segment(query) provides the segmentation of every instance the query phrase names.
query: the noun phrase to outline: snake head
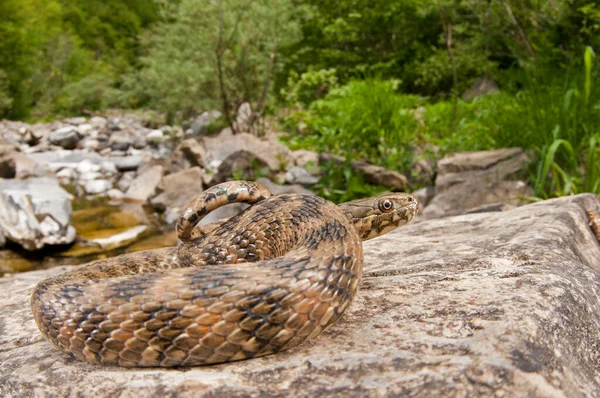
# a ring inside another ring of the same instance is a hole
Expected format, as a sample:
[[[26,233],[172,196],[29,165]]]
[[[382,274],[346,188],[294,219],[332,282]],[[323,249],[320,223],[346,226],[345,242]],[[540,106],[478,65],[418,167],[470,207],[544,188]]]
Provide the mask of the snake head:
[[[405,193],[384,193],[376,197],[357,200],[343,203],[339,205],[351,219],[357,230],[362,240],[367,240],[384,234],[411,221],[417,213],[420,207],[418,199],[413,195]]]

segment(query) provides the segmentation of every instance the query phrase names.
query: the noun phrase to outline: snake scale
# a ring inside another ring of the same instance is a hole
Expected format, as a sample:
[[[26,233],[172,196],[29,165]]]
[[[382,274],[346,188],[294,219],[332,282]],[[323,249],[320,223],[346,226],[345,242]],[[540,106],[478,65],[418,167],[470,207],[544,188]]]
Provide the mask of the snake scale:
[[[186,366],[227,362],[266,355],[291,348],[318,334],[341,317],[355,295],[362,274],[363,254],[361,241],[378,236],[410,221],[417,213],[418,201],[414,196],[402,193],[387,193],[374,198],[359,200],[336,205],[317,196],[292,194],[274,196],[265,188],[253,182],[237,181],[217,185],[205,191],[181,211],[176,230],[182,243],[175,247],[137,252],[97,261],[77,269],[40,282],[34,289],[31,301],[34,318],[43,336],[55,346],[79,359],[92,363],[133,367],[160,366]],[[225,221],[201,227],[195,225],[210,211],[232,202],[245,202],[252,205],[244,211]]]

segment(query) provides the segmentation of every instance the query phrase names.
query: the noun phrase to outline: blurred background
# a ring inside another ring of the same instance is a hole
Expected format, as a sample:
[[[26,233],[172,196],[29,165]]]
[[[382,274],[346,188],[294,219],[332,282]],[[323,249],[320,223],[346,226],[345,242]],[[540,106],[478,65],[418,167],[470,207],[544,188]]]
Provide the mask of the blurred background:
[[[600,192],[600,94],[598,61],[595,54],[600,46],[600,2],[583,0],[0,0],[0,120],[0,130],[8,158],[2,177],[17,180],[43,175],[58,179],[73,201],[78,239],[104,239],[147,220],[144,214],[123,225],[123,204],[111,208],[119,213],[106,226],[108,210],[88,210],[101,201],[138,201],[151,208],[151,216],[170,229],[180,207],[201,190],[225,180],[270,178],[266,183],[300,187],[337,202],[376,194],[387,189],[417,191],[425,205],[433,198],[430,215],[441,216],[488,206],[500,211],[508,201],[514,205],[581,192]],[[5,229],[7,238],[31,249],[35,245]],[[458,183],[470,182],[451,198],[441,195]],[[63,244],[74,240],[74,234],[65,239],[70,212],[61,230]],[[185,181],[198,182],[199,186],[184,196]],[[490,151],[459,157],[451,154]],[[97,234],[103,227],[111,232]]]

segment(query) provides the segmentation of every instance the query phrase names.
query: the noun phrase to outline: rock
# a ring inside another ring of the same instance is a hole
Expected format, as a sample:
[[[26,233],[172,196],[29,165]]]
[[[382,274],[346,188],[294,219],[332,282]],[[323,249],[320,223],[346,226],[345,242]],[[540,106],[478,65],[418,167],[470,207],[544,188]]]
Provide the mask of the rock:
[[[217,110],[210,111],[206,111],[202,113],[202,114],[195,118],[190,127],[192,134],[199,135],[203,135],[208,133],[208,127],[222,116],[221,112]]]
[[[118,201],[123,199],[124,198],[124,194],[122,191],[112,188],[114,189],[109,189],[106,193],[106,195],[109,199]]]
[[[197,166],[204,168],[208,166],[206,160],[208,158],[206,150],[203,145],[203,144],[194,139],[190,138],[181,142],[171,154],[167,162],[166,170],[167,174],[174,173],[187,168]]]
[[[87,122],[94,127],[99,129],[103,129],[107,127],[107,119],[103,117],[98,116],[94,116]]]
[[[111,131],[117,131],[121,130],[126,127],[121,123],[121,122],[119,118],[111,118],[107,120],[106,124],[106,128]]]
[[[133,156],[116,157],[116,156],[109,157],[109,161],[113,163],[118,171],[124,172],[125,171],[130,171],[137,170],[144,161],[145,161],[143,157],[138,155]]]
[[[417,222],[364,244],[365,268],[358,294],[343,318],[318,337],[294,349],[266,357],[220,365],[180,369],[124,369],[91,365],[72,359],[49,344],[37,330],[29,307],[30,293],[37,282],[75,267],[64,267],[24,273],[0,279],[1,323],[5,334],[0,342],[0,394],[4,396],[64,395],[99,396],[148,396],[160,391],[161,396],[358,396],[579,397],[600,395],[600,381],[597,376],[600,299],[596,292],[600,282],[600,246],[588,225],[587,211],[600,212],[600,198],[586,194],[537,203],[501,213],[483,213]]]
[[[75,229],[70,225],[72,209],[69,194],[59,186],[56,179],[45,177],[27,179],[25,180],[0,180],[0,231],[8,239],[20,245],[27,250],[37,250],[47,245],[69,244],[75,240]]]
[[[110,181],[101,179],[97,179],[93,180],[84,182],[84,189],[88,195],[89,194],[93,195],[103,193],[107,191],[112,188],[112,184]]]
[[[275,183],[267,178],[260,178],[255,181],[262,185],[270,191],[274,195],[278,195],[286,193],[307,194],[314,195],[314,192],[302,186],[297,184],[293,185],[280,185]]]
[[[232,136],[225,128],[225,132],[216,137],[202,137],[208,156],[208,161],[215,170],[228,157],[234,153],[240,151],[246,151],[252,153],[254,157],[259,158],[266,163],[271,171],[285,170],[286,166],[293,163],[292,151],[283,144],[275,139],[270,138],[263,139],[247,133],[239,133]]]
[[[29,159],[46,166],[51,170],[57,171],[65,167],[76,168],[82,162],[86,161],[91,163],[100,165],[101,163],[106,162],[105,158],[94,152],[82,150],[60,150],[58,151],[33,153],[26,155]]]
[[[60,128],[50,133],[49,138],[50,143],[67,149],[74,149],[79,141],[82,137],[78,131],[76,127],[70,126]]]
[[[127,151],[133,144],[133,137],[121,133],[119,134],[112,134],[109,139],[108,144],[113,151]]]
[[[88,120],[84,117],[74,117],[70,118],[64,119],[64,122],[73,125],[78,126],[86,123],[87,121]]]
[[[0,178],[5,179],[11,179],[16,177],[16,162],[12,156],[11,155],[0,157]]]
[[[262,157],[256,156],[255,153],[244,150],[240,150],[227,157],[219,166],[217,172],[213,177],[212,184],[213,185],[236,178],[239,179],[248,179],[252,180],[256,178],[256,171],[261,169],[268,168],[268,165]]]
[[[243,102],[239,107],[236,114],[235,128],[237,133],[250,132],[252,127],[253,122],[252,118],[253,114],[251,106],[248,102]]]
[[[131,243],[137,240],[141,234],[145,232],[149,228],[144,225],[139,225],[116,234],[110,236],[105,238],[99,238],[87,240],[86,244],[93,246],[97,246],[104,250],[113,250],[117,248],[126,246]]]
[[[153,142],[162,142],[169,138],[165,136],[162,130],[158,129],[154,130],[152,130],[147,134],[146,139]]]
[[[424,207],[428,205],[435,194],[435,187],[433,186],[427,186],[413,192],[413,195],[417,196],[422,207]]]
[[[400,191],[406,189],[408,180],[404,175],[395,171],[361,161],[351,161],[350,164],[354,171],[364,174],[363,175],[365,182],[376,185],[380,185],[393,189],[391,190]],[[320,154],[320,162],[331,162],[342,165],[346,160],[339,156],[327,153]]]
[[[125,193],[125,199],[126,199],[144,202],[154,194],[155,190],[163,175],[163,166],[157,165],[147,168],[147,170],[140,174],[133,180]]]
[[[291,168],[286,172],[285,177],[287,183],[292,184],[299,184],[305,186],[311,186],[317,184],[319,180],[319,178],[311,175],[307,170],[301,167],[296,166]]]
[[[312,170],[316,170],[319,163],[319,154],[316,152],[305,150],[297,150],[292,152],[292,155],[294,162],[297,166]]]
[[[124,192],[127,191],[136,176],[136,172],[132,171],[128,172],[124,172],[123,174],[117,183],[117,185],[118,189]]]
[[[151,205],[159,212],[164,212],[168,209],[177,213],[193,199],[199,195],[203,190],[202,178],[203,174],[201,167],[193,167],[188,169],[164,176],[158,185],[156,191],[158,194],[150,200]]]
[[[532,189],[518,177],[524,176],[529,157],[524,151],[518,148],[508,148],[490,151],[450,154],[438,162],[438,173],[435,187],[436,195],[423,212],[424,216],[431,218],[461,214],[484,205],[495,203],[505,203],[510,207],[515,207],[524,203],[520,198],[533,196]]]
[[[500,91],[498,85],[495,81],[489,78],[485,77],[472,82],[473,83],[469,89],[463,93],[462,98],[466,100],[470,100],[480,96],[494,94],[498,93]]]
[[[56,177],[59,181],[60,183],[64,185],[69,184],[73,182],[77,179],[78,176],[76,171],[72,168],[64,168],[56,172]]]
[[[86,150],[91,151],[95,151],[100,147],[100,143],[97,139],[91,138],[87,137],[89,138],[85,138],[79,143],[80,147]]]

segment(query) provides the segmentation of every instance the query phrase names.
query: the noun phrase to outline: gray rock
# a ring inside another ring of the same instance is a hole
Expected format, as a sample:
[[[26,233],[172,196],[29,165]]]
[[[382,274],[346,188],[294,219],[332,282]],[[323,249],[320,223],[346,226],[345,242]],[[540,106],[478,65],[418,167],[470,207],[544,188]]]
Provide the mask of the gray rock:
[[[36,162],[45,165],[50,169],[56,171],[66,167],[75,168],[82,162],[86,161],[91,163],[99,165],[107,160],[105,158],[94,152],[81,150],[59,150],[61,151],[41,152],[28,154],[25,156]]]
[[[305,150],[297,150],[292,153],[294,162],[297,166],[302,167],[308,169],[317,169],[319,162],[319,155],[317,152]]]
[[[485,77],[474,81],[469,89],[462,94],[462,98],[466,100],[470,100],[480,96],[488,95],[492,94],[496,94],[500,91],[497,82],[489,78]]]
[[[206,111],[202,113],[202,114],[195,118],[190,127],[192,134],[198,135],[202,135],[208,132],[207,128],[215,121],[222,116],[221,112],[217,110],[212,110],[210,111]]]
[[[248,179],[252,180],[256,178],[256,171],[263,169],[268,168],[268,165],[263,157],[259,156],[255,153],[244,150],[240,150],[227,157],[219,166],[217,172],[213,177],[212,181],[212,185],[233,179],[235,177],[241,179]]]
[[[164,176],[158,185],[156,190],[157,194],[155,197],[151,198],[150,202],[154,209],[160,212],[164,212],[168,209],[177,212],[203,191],[202,177],[204,172],[198,167],[193,167],[188,169]]]
[[[122,172],[127,171],[137,170],[140,166],[145,161],[143,157],[138,155],[133,155],[135,156],[131,156],[117,157],[115,156],[109,157],[110,162],[114,163],[117,170]]]
[[[121,123],[121,122],[120,118],[109,118],[106,122],[106,128],[111,131],[117,131],[121,130],[126,127]]]
[[[167,161],[166,172],[169,174],[192,167],[197,166],[204,168],[207,166],[206,160],[208,156],[203,144],[192,138],[182,141],[172,153]]]
[[[110,137],[108,144],[113,151],[127,151],[133,144],[133,137],[120,133],[113,133]]]
[[[253,119],[253,112],[251,106],[248,102],[243,102],[239,107],[236,114],[235,128],[237,133],[250,132],[252,127],[253,122],[252,117]]]
[[[156,165],[149,168],[139,175],[133,180],[125,193],[125,199],[144,202],[155,193],[156,187],[162,178],[164,167],[159,165]]]
[[[79,141],[82,137],[78,131],[76,127],[70,126],[60,128],[50,133],[49,138],[50,143],[67,149],[74,149]]]
[[[97,116],[93,116],[95,117],[89,118],[91,119],[87,122],[96,128],[101,129],[103,129],[107,127],[107,119],[103,117]]]
[[[87,119],[84,117],[74,117],[70,118],[64,119],[64,122],[69,124],[77,126],[87,123]]]
[[[118,189],[124,192],[126,192],[135,178],[136,176],[136,172],[132,171],[128,172],[124,172],[123,174],[117,183],[117,185]]]
[[[270,191],[274,195],[278,195],[287,193],[304,194],[314,195],[314,192],[306,188],[301,185],[296,184],[292,185],[280,185],[275,183],[267,178],[260,178],[255,181],[262,185]]]
[[[109,189],[106,193],[106,195],[109,199],[114,200],[122,200],[124,197],[124,193],[118,189],[116,189],[112,188],[114,189]]]
[[[319,178],[312,175],[304,168],[295,166],[291,168],[286,172],[285,177],[287,183],[292,184],[299,184],[305,186],[311,186],[317,184],[319,180]]]
[[[110,181],[101,179],[97,179],[93,180],[87,181],[84,184],[84,189],[87,194],[94,195],[106,192],[107,191],[112,188],[112,184]]]
[[[234,153],[240,151],[246,151],[252,153],[254,157],[262,159],[272,171],[285,170],[286,166],[293,164],[293,160],[292,151],[283,144],[272,137],[264,138],[260,138],[248,133],[240,133],[233,136],[227,129],[217,137],[202,137],[208,156],[208,161],[214,168],[218,168],[220,164]]]
[[[75,229],[70,225],[72,209],[69,194],[59,186],[58,181],[52,178],[42,177],[25,180],[0,180],[0,230],[6,238],[20,245],[27,250],[38,250],[46,245],[69,244],[75,240]]]
[[[587,194],[538,203],[501,213],[483,213],[417,222],[364,244],[365,262],[363,277],[357,296],[344,317],[320,336],[292,350],[265,357],[221,365],[181,369],[123,369],[90,365],[74,360],[49,344],[38,332],[30,311],[30,292],[38,281],[75,267],[59,267],[0,279],[0,302],[4,303],[0,318],[4,333],[0,345],[0,395],[7,396],[150,396],[160,392],[160,396],[316,396],[527,397],[591,397],[600,395],[600,381],[597,376],[600,299],[596,291],[600,283],[600,246],[589,227],[586,211],[600,212],[599,196]]]
[[[522,150],[518,148],[507,148],[490,151],[450,154],[438,162],[438,173],[435,187],[436,195],[423,212],[424,216],[431,218],[461,214],[484,205],[496,203],[506,203],[509,208],[526,203],[520,198],[533,196],[532,189],[524,182],[518,178],[525,176],[525,169],[530,157]]]
[[[162,130],[158,129],[154,130],[152,130],[146,135],[146,139],[149,141],[156,142],[162,142],[169,138],[165,136]]]

